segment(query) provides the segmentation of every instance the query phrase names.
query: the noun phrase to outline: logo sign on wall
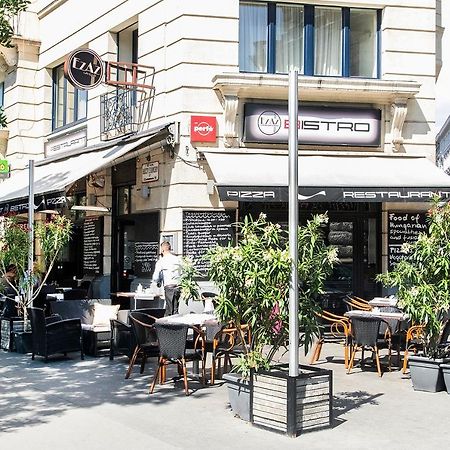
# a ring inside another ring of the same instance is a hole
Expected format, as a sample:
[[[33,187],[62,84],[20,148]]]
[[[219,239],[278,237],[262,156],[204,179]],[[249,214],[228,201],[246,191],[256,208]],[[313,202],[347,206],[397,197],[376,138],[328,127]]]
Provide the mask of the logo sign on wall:
[[[159,177],[159,162],[155,161],[156,162],[151,162],[142,164],[142,182],[149,182],[158,181]]]
[[[95,88],[103,81],[104,71],[104,63],[100,57],[95,51],[88,49],[79,49],[71,53],[67,58],[64,65],[64,72],[66,77],[72,85],[79,89],[84,90]]]
[[[336,146],[379,146],[381,135],[381,111],[376,109],[348,108],[300,106],[297,120],[299,144],[306,144]],[[254,143],[288,143],[289,122],[287,106],[268,104],[246,104],[244,110],[244,141]]]
[[[210,116],[191,116],[191,129],[190,127],[191,142],[215,142],[217,137],[217,124],[216,117]]]
[[[7,178],[9,177],[10,169],[9,162],[5,159],[0,159],[0,178]]]

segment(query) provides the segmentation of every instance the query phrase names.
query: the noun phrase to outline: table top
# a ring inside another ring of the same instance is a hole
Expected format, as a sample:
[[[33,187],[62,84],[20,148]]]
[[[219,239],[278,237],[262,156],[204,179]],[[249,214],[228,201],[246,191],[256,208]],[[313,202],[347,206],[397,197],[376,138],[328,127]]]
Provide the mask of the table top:
[[[367,311],[353,310],[345,313],[344,316],[349,318],[356,317],[369,317],[385,319],[395,319],[403,321],[408,319],[407,315],[403,313],[388,312],[378,311]]]
[[[200,326],[205,324],[207,322],[214,322],[218,323],[218,319],[214,314],[208,313],[188,313],[186,314],[178,314],[164,317],[156,320],[157,322],[166,323],[177,323],[181,324],[192,325],[190,326],[196,325]]]
[[[117,296],[118,297],[134,298],[136,297],[140,299],[153,299],[157,297],[160,298],[160,296],[154,294],[142,292],[117,292],[112,294]]]
[[[397,298],[383,297],[374,297],[373,299],[369,301],[369,304],[374,307],[398,306],[397,305]]]

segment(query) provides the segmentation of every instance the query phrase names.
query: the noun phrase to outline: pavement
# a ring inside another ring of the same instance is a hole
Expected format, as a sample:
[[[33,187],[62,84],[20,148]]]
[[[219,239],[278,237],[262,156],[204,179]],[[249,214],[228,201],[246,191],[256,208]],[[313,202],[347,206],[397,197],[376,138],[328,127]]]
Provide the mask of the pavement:
[[[257,428],[234,416],[228,405],[226,386],[220,382],[214,386],[203,387],[197,382],[189,382],[193,392],[189,397],[185,397],[182,382],[169,382],[162,386],[157,385],[153,395],[148,395],[148,387],[155,368],[154,362],[150,362],[141,376],[136,365],[130,379],[124,380],[128,360],[124,357],[117,357],[113,362],[106,357],[80,359],[79,354],[71,354],[66,358],[55,358],[44,364],[42,357],[32,361],[30,356],[0,351],[0,450],[18,449],[25,450],[57,450],[87,449],[91,450],[142,449],[206,449],[210,450],[235,448],[258,449],[290,448],[327,449],[376,449],[388,447],[398,449],[444,449],[450,440],[450,396],[445,392],[432,394],[414,391],[409,377],[398,371],[387,372],[380,378],[374,369],[366,365],[364,371],[356,367],[349,376],[345,373],[342,357],[342,348],[337,344],[324,344],[324,356],[316,363],[321,367],[332,369],[334,380],[334,423],[333,428],[304,434],[295,439]],[[176,376],[176,369],[168,372],[168,377]],[[303,356],[300,361],[304,363],[308,360]]]

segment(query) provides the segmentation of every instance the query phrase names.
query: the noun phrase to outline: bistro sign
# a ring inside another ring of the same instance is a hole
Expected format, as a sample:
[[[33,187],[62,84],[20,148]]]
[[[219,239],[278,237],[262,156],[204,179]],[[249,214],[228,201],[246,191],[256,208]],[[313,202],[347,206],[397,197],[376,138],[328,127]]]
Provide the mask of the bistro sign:
[[[351,108],[300,106],[297,123],[299,144],[337,146],[380,146],[381,130],[381,111],[377,109]],[[289,127],[288,106],[269,104],[262,104],[246,103],[244,110],[244,142],[256,143],[286,144],[288,140]]]
[[[64,70],[65,76],[74,87],[83,90],[88,90],[96,87],[103,81],[104,71],[104,63],[98,54],[94,51],[90,49],[79,49],[71,53],[67,58],[64,65]]]

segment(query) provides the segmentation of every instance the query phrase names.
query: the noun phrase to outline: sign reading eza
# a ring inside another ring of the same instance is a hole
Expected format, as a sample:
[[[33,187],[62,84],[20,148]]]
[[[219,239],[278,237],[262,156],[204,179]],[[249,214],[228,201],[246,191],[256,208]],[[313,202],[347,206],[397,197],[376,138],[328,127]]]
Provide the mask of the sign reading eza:
[[[191,127],[190,131],[191,137],[191,142],[215,142],[217,137],[217,124],[216,117],[210,116],[191,116]]]
[[[64,66],[64,72],[66,77],[72,85],[81,90],[86,90],[94,88],[102,82],[104,73],[104,63],[98,54],[94,51],[90,49],[81,49],[73,51],[66,59]]]

